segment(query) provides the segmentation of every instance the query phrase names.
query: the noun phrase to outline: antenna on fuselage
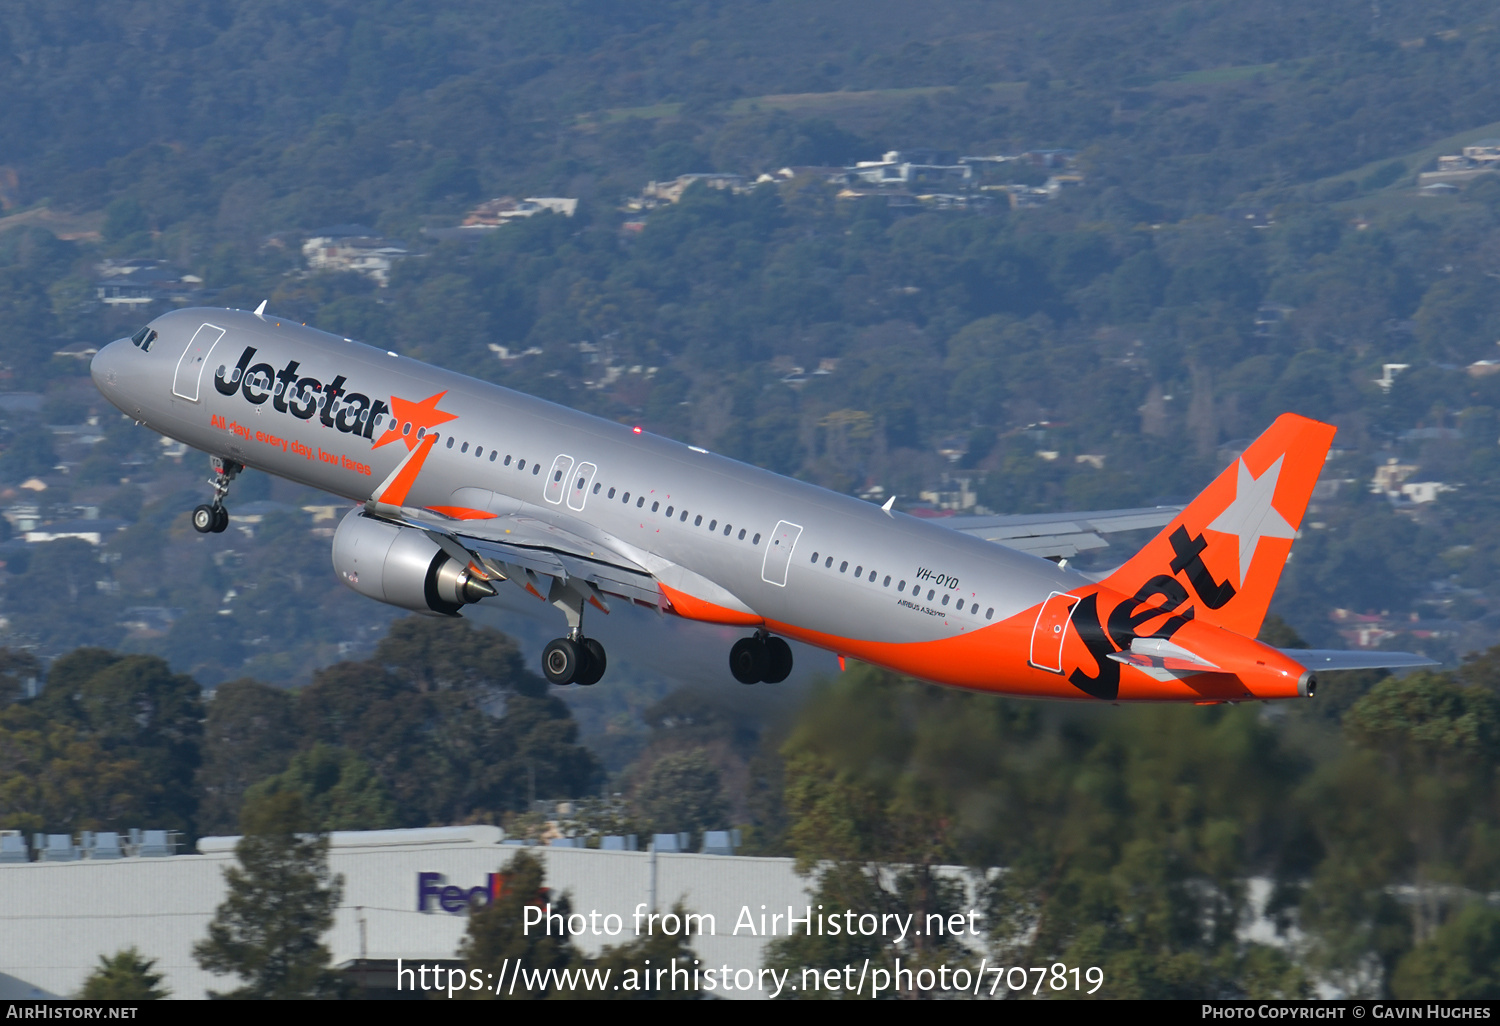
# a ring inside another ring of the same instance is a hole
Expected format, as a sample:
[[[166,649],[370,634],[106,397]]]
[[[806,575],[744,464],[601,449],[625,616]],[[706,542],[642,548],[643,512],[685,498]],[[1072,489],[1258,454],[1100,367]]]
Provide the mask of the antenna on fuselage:
[[[880,508],[889,515],[891,513],[895,497],[893,493]]]
[[[256,316],[264,318],[265,311],[267,306],[267,300],[263,300],[257,307],[254,312]]]

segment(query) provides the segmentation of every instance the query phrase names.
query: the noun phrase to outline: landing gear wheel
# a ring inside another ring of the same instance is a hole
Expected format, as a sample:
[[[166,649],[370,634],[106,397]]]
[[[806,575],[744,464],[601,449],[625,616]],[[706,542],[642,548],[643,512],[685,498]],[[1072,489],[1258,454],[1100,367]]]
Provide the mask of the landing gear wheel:
[[[214,522],[210,529],[212,533],[221,533],[225,531],[229,525],[230,517],[227,510],[221,506],[217,507],[213,507],[214,515]]]
[[[589,686],[598,682],[604,674],[607,666],[607,660],[605,650],[601,643],[592,638],[583,638],[580,643],[586,658],[583,666],[575,681],[578,685]]]
[[[548,643],[543,652],[542,661],[544,674],[549,682],[558,685],[566,685],[573,682],[583,667],[584,652],[578,643],[569,638],[559,638]]]
[[[764,643],[757,637],[749,637],[738,640],[731,649],[729,659],[731,672],[736,680],[744,684],[754,684],[764,680],[769,668],[769,658]]]
[[[768,668],[763,678],[763,682],[773,684],[782,682],[788,677],[793,667],[793,654],[787,642],[778,637],[768,637],[764,644],[768,659]]]
[[[207,504],[203,504],[196,507],[192,512],[192,525],[197,532],[206,534],[214,531],[218,519],[215,507]]]

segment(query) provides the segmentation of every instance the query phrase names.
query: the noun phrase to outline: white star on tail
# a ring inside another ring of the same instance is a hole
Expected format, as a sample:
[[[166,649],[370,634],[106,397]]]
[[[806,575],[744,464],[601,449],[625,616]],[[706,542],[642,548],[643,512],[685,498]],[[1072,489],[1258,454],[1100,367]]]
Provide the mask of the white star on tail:
[[[1264,537],[1294,539],[1297,530],[1271,505],[1284,459],[1284,453],[1258,478],[1252,477],[1243,459],[1238,464],[1236,495],[1231,504],[1208,526],[1209,530],[1236,535],[1239,541],[1240,587],[1243,586],[1260,540]]]

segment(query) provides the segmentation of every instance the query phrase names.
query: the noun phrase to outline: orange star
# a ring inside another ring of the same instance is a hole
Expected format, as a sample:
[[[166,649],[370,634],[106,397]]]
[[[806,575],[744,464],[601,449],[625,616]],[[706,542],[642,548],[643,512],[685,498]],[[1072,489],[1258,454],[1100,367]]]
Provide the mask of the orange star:
[[[446,394],[446,390],[418,403],[391,396],[391,411],[394,419],[389,430],[376,441],[373,447],[378,447],[396,440],[402,440],[409,450],[414,450],[419,443],[417,432],[423,428],[431,429],[443,423],[456,419],[457,415],[438,410],[436,405]],[[412,426],[410,433],[402,434],[402,429],[409,422]]]

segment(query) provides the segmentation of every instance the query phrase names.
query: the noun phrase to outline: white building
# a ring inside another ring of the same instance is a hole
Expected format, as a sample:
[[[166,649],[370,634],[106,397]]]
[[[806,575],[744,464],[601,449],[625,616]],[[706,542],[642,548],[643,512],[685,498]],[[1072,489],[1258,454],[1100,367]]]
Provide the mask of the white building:
[[[198,967],[191,953],[225,895],[223,870],[234,864],[234,838],[203,838],[197,855],[0,863],[0,966],[13,979],[0,983],[9,988],[34,988],[59,997],[75,994],[103,956],[133,945],[153,960],[175,998],[202,998],[208,990],[229,991],[240,984],[236,979],[213,976]],[[371,977],[391,982],[397,958],[405,969],[416,963],[452,962],[466,929],[469,895],[477,888],[483,898],[497,873],[519,849],[505,844],[499,827],[471,826],[332,834],[329,859],[332,870],[344,876],[344,893],[333,928],[325,937],[336,965],[367,969]],[[548,889],[569,896],[574,912],[593,917],[598,931],[573,938],[586,955],[634,939],[635,912],[669,912],[677,902],[704,918],[705,932],[689,942],[703,966],[758,971],[767,937],[760,934],[761,912],[784,914],[789,905],[800,918],[809,906],[808,880],[797,875],[791,859],[547,847],[527,848],[544,862]],[[716,996],[760,998],[769,995],[752,988]],[[754,919],[755,932],[746,929],[746,914]]]

